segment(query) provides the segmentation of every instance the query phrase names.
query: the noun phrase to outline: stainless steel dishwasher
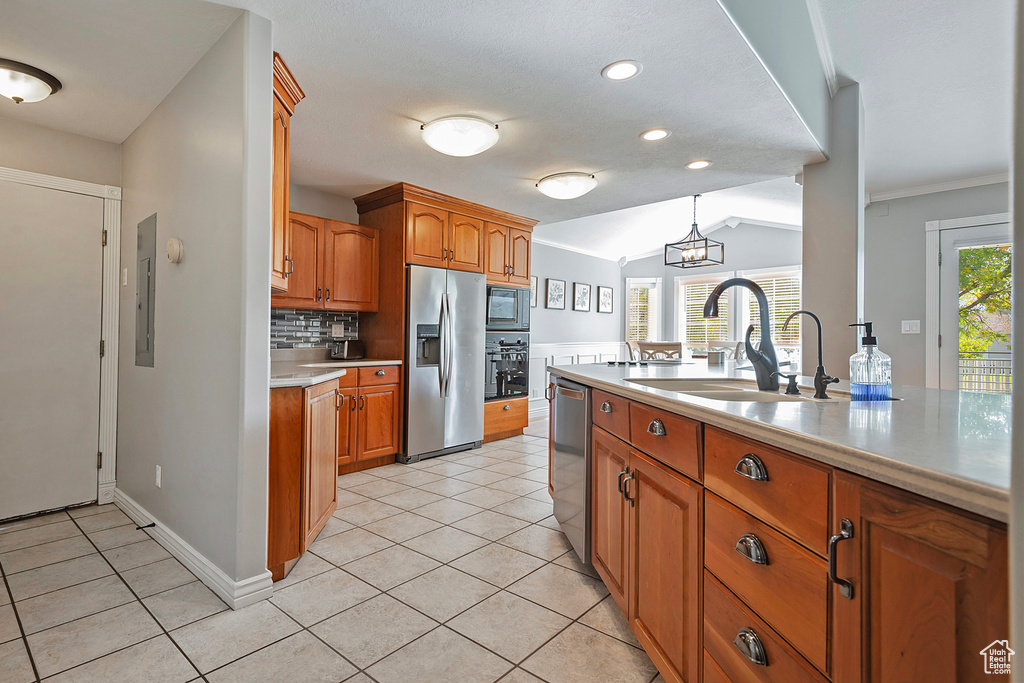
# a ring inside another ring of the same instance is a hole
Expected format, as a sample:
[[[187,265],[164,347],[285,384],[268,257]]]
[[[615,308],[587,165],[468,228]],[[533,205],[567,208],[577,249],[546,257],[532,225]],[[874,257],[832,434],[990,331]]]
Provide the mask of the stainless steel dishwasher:
[[[590,530],[591,524],[590,495],[591,473],[590,436],[591,430],[590,391],[587,387],[553,375],[551,390],[553,394],[551,420],[553,457],[552,462],[553,500],[554,515],[583,563],[590,563]]]

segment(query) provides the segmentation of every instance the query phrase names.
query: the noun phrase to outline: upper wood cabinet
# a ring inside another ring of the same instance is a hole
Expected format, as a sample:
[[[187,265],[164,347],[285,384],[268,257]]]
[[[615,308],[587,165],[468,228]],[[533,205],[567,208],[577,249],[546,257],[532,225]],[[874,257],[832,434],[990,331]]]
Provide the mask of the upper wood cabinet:
[[[463,271],[479,273],[483,273],[484,243],[484,222],[478,219],[451,213],[449,217],[449,224],[447,244],[448,268]]]
[[[296,104],[306,96],[279,55],[275,51],[273,63],[273,84],[274,88],[273,121],[272,230],[271,286],[273,291],[285,292],[289,289],[291,270],[288,248],[289,179],[290,121]]]
[[[440,267],[445,267],[447,262],[448,212],[432,207],[410,202],[406,207],[407,221],[406,244],[406,263]]]
[[[845,596],[839,584],[833,584],[833,682],[838,683],[869,681],[928,681],[934,683],[965,681],[1010,681],[1009,675],[986,675],[981,651],[996,640],[1005,641],[1009,632],[1007,539],[1002,527],[891,487],[841,472],[835,475],[834,535],[842,533],[844,518],[853,537],[833,542],[838,578],[851,583],[852,595]]]
[[[373,228],[292,212],[290,216],[289,244],[291,261],[294,265],[287,293],[271,295],[271,307],[352,311],[377,311],[379,297],[380,248],[378,231]]]
[[[530,263],[532,235],[529,231],[488,222],[485,226],[485,270],[490,284],[509,284],[526,287],[530,285]]]

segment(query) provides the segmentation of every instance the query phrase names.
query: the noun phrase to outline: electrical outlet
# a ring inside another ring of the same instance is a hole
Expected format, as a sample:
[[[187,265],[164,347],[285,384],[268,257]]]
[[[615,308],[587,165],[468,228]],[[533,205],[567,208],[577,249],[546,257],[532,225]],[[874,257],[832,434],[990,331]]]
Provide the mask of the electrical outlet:
[[[532,389],[531,392],[531,397],[536,398],[540,397],[540,390],[538,389]]]
[[[160,465],[156,465],[155,483],[157,488],[162,488],[162,469]]]
[[[331,336],[335,338],[343,338],[345,335],[345,328],[344,324],[339,324],[335,323],[331,325]]]

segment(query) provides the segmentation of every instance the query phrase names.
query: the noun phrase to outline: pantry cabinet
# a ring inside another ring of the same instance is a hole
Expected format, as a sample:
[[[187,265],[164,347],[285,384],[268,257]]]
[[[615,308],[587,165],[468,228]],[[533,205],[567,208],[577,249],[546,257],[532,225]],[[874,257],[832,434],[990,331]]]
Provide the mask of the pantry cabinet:
[[[367,312],[377,310],[380,290],[379,281],[380,243],[378,231],[374,228],[298,213],[289,213],[289,247],[291,272],[288,292],[271,295],[271,307]]]
[[[997,641],[1005,641],[1009,632],[1008,611],[1007,538],[1002,526],[905,492],[848,473],[836,474],[833,528],[838,579],[849,584],[832,584],[834,683],[859,683],[863,681],[928,681],[932,683],[971,681],[1010,681],[1010,675],[985,674],[982,651]]]
[[[275,51],[273,63],[273,164],[272,187],[271,286],[273,292],[285,292],[289,289],[292,266],[289,250],[289,225],[288,218],[289,196],[289,181],[290,125],[295,106],[306,96],[279,55]]]

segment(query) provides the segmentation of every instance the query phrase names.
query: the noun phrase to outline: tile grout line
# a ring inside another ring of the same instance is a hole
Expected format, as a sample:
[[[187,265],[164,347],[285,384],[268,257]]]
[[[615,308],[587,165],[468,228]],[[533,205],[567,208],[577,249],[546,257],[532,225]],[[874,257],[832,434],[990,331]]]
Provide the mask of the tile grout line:
[[[27,641],[27,636],[6,577],[6,573],[1,563],[0,566],[0,580],[2,580],[9,599],[11,608],[16,620],[21,636],[21,641],[28,657],[35,677],[36,682],[40,681],[40,675],[33,655]]]

